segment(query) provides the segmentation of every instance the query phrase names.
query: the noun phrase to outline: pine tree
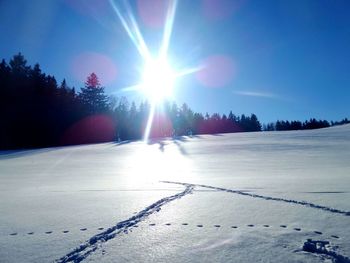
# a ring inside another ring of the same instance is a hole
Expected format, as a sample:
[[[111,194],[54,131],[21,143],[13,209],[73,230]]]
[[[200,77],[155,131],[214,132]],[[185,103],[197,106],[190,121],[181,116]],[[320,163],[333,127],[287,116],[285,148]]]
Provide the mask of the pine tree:
[[[87,107],[87,109],[90,114],[94,114],[103,112],[107,111],[108,107],[108,97],[105,93],[104,91],[104,87],[102,87],[96,74],[92,73],[87,77],[87,81],[85,83],[85,87],[81,88],[81,92],[79,94],[79,98],[83,104]]]
[[[261,127],[261,123],[258,120],[257,116],[255,114],[251,114],[250,121],[251,119],[251,131],[261,131],[262,125]]]
[[[9,63],[12,73],[18,77],[18,75],[25,76],[27,75],[31,67],[27,66],[27,61],[21,53],[16,54],[18,55],[13,56]]]
[[[2,97],[6,95],[9,89],[8,84],[10,77],[10,68],[7,64],[4,59],[3,59],[1,63],[0,64],[0,94],[2,94],[2,96],[0,96],[1,97]],[[0,100],[2,99],[0,97]]]

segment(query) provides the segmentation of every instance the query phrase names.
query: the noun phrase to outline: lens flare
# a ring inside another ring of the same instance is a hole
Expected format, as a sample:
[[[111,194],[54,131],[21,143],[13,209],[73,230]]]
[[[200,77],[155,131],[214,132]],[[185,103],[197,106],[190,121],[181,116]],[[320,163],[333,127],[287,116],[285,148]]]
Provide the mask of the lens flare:
[[[220,20],[229,17],[237,11],[245,4],[246,0],[202,0],[202,5],[204,16],[208,19],[212,21]]]
[[[176,79],[186,75],[194,73],[202,68],[196,67],[180,69],[175,71],[172,67],[168,60],[168,51],[170,43],[178,0],[173,0],[162,1],[156,0],[142,2],[139,1],[139,9],[141,18],[147,23],[147,18],[150,11],[153,15],[153,9],[148,6],[145,10],[144,3],[156,3],[160,9],[162,14],[166,14],[165,19],[158,19],[162,16],[158,16],[157,22],[162,21],[163,31],[162,41],[157,55],[153,57],[150,52],[140,31],[140,28],[137,22],[130,6],[126,0],[122,1],[109,0],[112,7],[126,32],[138,51],[144,61],[144,67],[141,73],[142,82],[138,84],[122,89],[125,91],[138,91],[144,94],[151,102],[151,108],[144,135],[145,142],[149,139],[150,134],[157,105],[161,103],[164,99],[171,96],[174,88]],[[120,3],[124,3],[123,7]]]
[[[223,55],[215,55],[207,58],[203,61],[203,65],[202,69],[197,72],[196,76],[199,82],[205,86],[215,88],[223,87],[229,84],[236,75],[236,68],[235,64],[231,58],[227,56]]]
[[[167,18],[167,9],[171,0],[138,0],[137,3],[137,8],[139,16],[141,19],[144,25],[151,28],[162,28],[163,25]]]
[[[105,85],[113,82],[117,78],[118,72],[117,67],[114,63],[108,56],[101,54],[93,52],[85,52],[87,53],[82,53],[73,58],[71,65],[71,70],[75,78],[83,82],[85,81],[87,76],[93,72],[97,74],[100,79],[102,84]]]

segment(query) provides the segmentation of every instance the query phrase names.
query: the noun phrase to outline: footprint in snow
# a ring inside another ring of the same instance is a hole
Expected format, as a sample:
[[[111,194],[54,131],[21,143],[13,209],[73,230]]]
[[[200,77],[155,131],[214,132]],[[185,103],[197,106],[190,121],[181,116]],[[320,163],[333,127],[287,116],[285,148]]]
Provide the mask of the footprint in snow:
[[[295,231],[301,231],[301,229],[299,228],[294,228]]]
[[[99,227],[98,230],[103,230],[104,228],[103,227]]]
[[[80,231],[86,231],[88,229],[86,228],[81,228]]]
[[[150,226],[155,226],[156,224],[155,223],[151,223],[151,224],[148,225]]]
[[[199,224],[198,223],[197,227],[203,227],[203,225]]]
[[[9,235],[13,236],[17,235],[17,233],[12,233]]]
[[[236,226],[231,226],[231,228],[239,228]]]
[[[268,225],[262,225],[267,228],[267,227],[271,227]]]
[[[31,235],[35,234],[33,233],[35,232],[29,232],[26,234]]]
[[[182,225],[186,226],[187,225],[189,224],[187,223],[182,223]]]
[[[281,228],[286,228],[288,226],[284,225],[280,225]]]
[[[314,231],[315,234],[322,235],[323,233],[319,231]]]
[[[167,223],[164,225],[170,226],[171,224],[172,223]]]
[[[51,234],[52,232],[53,231],[49,231],[45,232],[45,234]]]
[[[214,225],[214,227],[218,228],[222,226],[220,225]]]
[[[339,236],[333,235],[330,237],[334,238],[339,239]]]
[[[250,224],[246,226],[250,227],[254,227],[254,225],[252,224]]]
[[[65,230],[61,232],[65,233],[68,233],[70,231],[67,230]]]

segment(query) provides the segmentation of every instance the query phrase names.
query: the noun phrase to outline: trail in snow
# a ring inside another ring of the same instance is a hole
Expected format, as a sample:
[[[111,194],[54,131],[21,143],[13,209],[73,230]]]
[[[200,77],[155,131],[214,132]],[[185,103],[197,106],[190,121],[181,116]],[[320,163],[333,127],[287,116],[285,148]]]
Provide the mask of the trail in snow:
[[[164,181],[160,181],[163,183],[175,184],[182,185],[188,187],[190,186],[195,187],[199,187],[217,190],[220,191],[232,193],[251,197],[265,200],[269,200],[283,202],[287,203],[292,204],[300,205],[309,207],[322,210],[333,213],[340,214],[347,216],[350,216],[350,211],[345,211],[334,208],[324,206],[304,201],[300,201],[289,199],[265,196],[261,195],[244,192],[242,191],[223,188],[205,185],[197,184],[193,184],[180,182]]]
[[[312,253],[320,255],[325,255],[331,258],[333,263],[350,263],[350,259],[347,257],[340,254],[336,252],[334,247],[330,246],[330,243],[327,241],[318,241],[310,239],[308,239],[304,244],[302,250],[306,252]]]
[[[54,262],[60,263],[71,262],[80,262],[88,256],[97,249],[99,244],[107,241],[115,237],[122,232],[126,232],[132,227],[152,214],[160,211],[162,206],[174,200],[179,199],[188,194],[192,193],[194,186],[186,185],[186,189],[180,193],[167,197],[163,198],[147,207],[135,215],[124,221],[122,221],[111,227],[107,229],[107,230],[92,237],[87,241],[69,253]]]
[[[98,245],[111,239],[112,239],[121,233],[126,232],[132,227],[152,214],[160,211],[162,206],[174,200],[179,199],[188,194],[192,193],[195,187],[200,187],[218,191],[220,191],[237,194],[254,198],[283,202],[305,206],[343,215],[350,216],[350,212],[340,210],[307,202],[266,196],[259,195],[236,190],[229,189],[199,184],[193,184],[181,182],[163,181],[161,183],[176,184],[181,185],[186,187],[185,190],[175,195],[163,198],[147,207],[134,216],[124,221],[122,221],[107,229],[107,230],[92,237],[87,241],[69,253],[55,261],[58,263],[75,262],[80,262],[87,257],[98,248]]]

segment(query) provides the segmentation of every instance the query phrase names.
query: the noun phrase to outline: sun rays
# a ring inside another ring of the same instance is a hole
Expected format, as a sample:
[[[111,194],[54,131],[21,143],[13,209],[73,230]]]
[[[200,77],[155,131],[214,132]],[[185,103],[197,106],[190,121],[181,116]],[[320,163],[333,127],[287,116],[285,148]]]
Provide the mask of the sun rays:
[[[176,79],[186,75],[194,73],[201,69],[201,67],[174,69],[168,59],[168,51],[173,30],[173,26],[175,19],[178,2],[177,0],[169,0],[167,7],[165,20],[163,24],[163,33],[161,45],[156,55],[153,57],[141,33],[140,28],[129,4],[127,0],[125,0],[118,2],[114,0],[109,0],[111,5],[126,32],[138,51],[144,62],[144,66],[141,75],[142,82],[123,89],[125,91],[132,91],[141,92],[151,103],[150,111],[145,131],[144,132],[144,139],[146,142],[149,138],[156,109],[158,104],[160,104],[167,98],[171,98],[175,85]]]

